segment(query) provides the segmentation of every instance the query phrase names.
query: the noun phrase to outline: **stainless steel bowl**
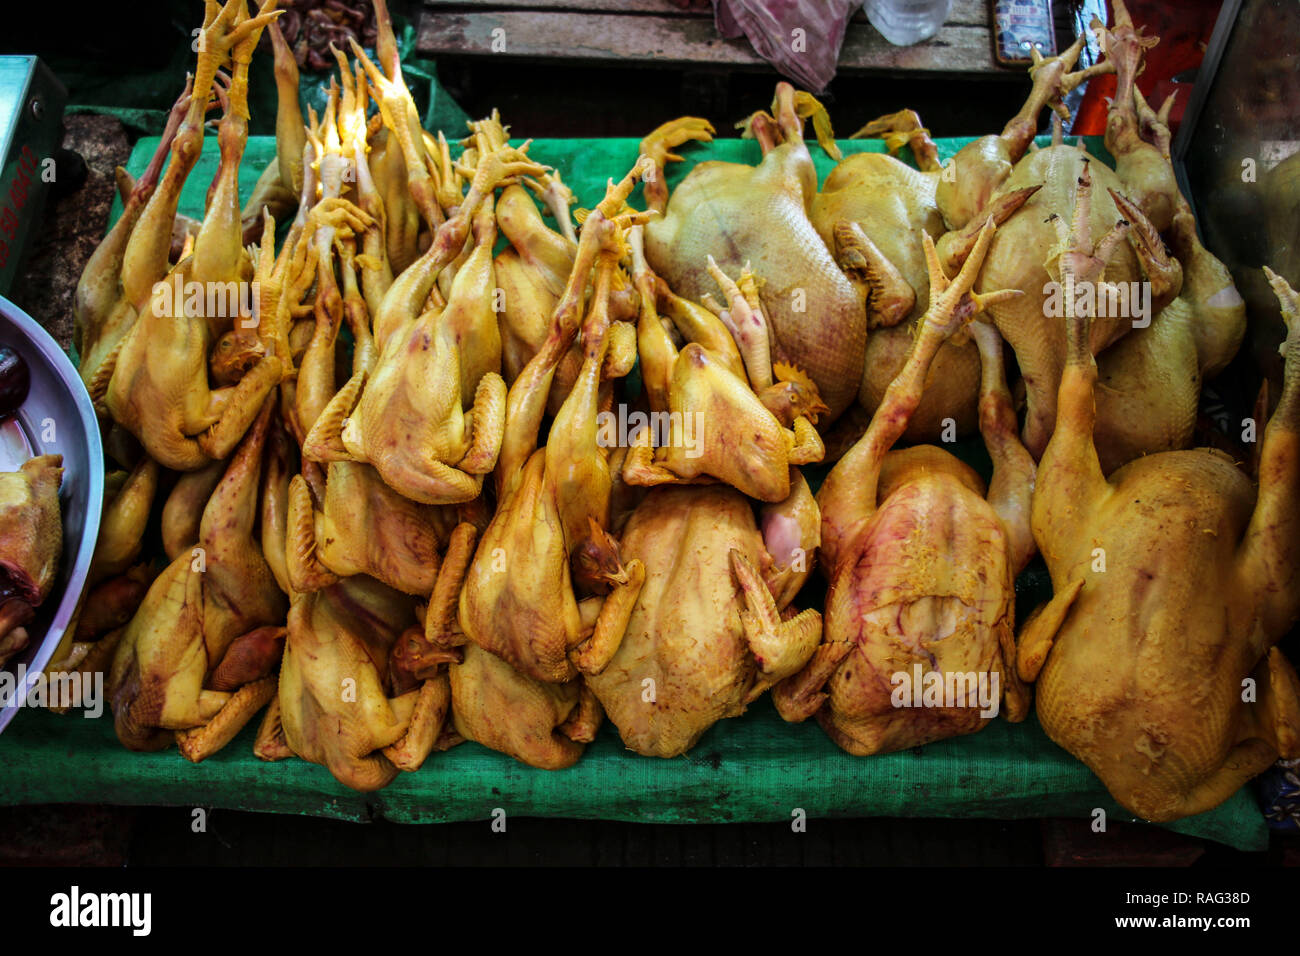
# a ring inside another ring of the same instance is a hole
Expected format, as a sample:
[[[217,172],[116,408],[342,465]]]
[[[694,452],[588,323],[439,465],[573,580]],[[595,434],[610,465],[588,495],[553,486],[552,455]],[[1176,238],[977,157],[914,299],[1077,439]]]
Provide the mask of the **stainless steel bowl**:
[[[12,348],[26,361],[30,372],[30,393],[16,416],[0,422],[0,471],[15,471],[26,459],[39,454],[62,454],[64,473],[60,493],[64,538],[60,570],[54,588],[27,628],[32,639],[27,648],[4,665],[15,674],[20,663],[26,665],[26,682],[29,688],[44,670],[70,625],[85,585],[98,534],[104,490],[104,464],[99,428],[91,400],[75,368],[54,339],[26,313],[0,296],[0,345]],[[0,708],[0,733],[19,711],[16,700]]]

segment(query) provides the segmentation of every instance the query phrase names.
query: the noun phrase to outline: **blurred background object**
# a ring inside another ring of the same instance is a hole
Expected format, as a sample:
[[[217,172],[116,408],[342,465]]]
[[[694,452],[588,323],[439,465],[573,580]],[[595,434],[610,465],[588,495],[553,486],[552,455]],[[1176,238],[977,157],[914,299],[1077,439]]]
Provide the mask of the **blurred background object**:
[[[946,20],[952,5],[952,0],[865,0],[863,7],[870,22],[891,43],[902,46],[915,44],[934,36]]]

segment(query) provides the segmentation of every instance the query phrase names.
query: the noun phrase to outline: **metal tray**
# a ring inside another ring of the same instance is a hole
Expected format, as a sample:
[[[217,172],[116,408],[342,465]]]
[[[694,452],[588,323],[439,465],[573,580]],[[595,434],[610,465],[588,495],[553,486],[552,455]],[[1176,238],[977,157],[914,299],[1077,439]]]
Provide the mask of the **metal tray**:
[[[64,537],[60,573],[51,593],[27,628],[32,638],[26,650],[7,661],[6,669],[16,673],[20,663],[26,666],[25,687],[20,688],[16,699],[0,700],[0,734],[17,713],[19,701],[39,677],[72,622],[84,588],[98,534],[104,490],[104,462],[99,428],[90,397],[73,365],[56,341],[26,313],[0,296],[0,346],[12,347],[29,365],[31,383],[28,397],[16,416],[0,422],[0,471],[15,471],[23,462],[37,454],[62,454],[64,472],[60,495]]]

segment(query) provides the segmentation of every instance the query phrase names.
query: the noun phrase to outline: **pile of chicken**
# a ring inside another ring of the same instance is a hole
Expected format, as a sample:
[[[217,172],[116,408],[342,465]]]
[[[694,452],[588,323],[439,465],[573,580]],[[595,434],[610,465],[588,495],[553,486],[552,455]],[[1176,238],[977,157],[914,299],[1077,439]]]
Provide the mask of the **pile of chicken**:
[[[1169,163],[1166,110],[1151,111],[1133,83],[1149,45],[1119,4],[1101,64],[1071,73],[1081,45],[1034,65],[1030,98],[1002,133],[973,141],[944,165],[915,113],[887,115],[862,131],[913,149],[920,171],[880,152],[842,159],[819,192],[802,120],[838,159],[824,110],[787,85],[743,126],[764,149],[758,166],[703,161],[669,195],[665,169],[685,143],[711,139],[709,123],[688,117],[661,126],[574,232],[563,179],[511,145],[496,115],[472,124],[459,156],[420,126],[382,1],[374,61],[354,44],[322,115],[300,115],[295,64],[276,27],[273,0],[251,16],[244,0],[208,1],[196,69],[157,152],[82,278],[76,313],[81,368],[118,463],[80,623],[61,651],[62,665],[107,670],[118,736],[133,750],[177,745],[193,761],[214,753],[265,707],[254,749],[265,760],[296,756],[324,765],[347,786],[372,790],[466,738],[546,769],[573,764],[606,715],[635,752],[674,757],[768,690],[787,721],[815,717],[841,747],[861,755],[910,747],[986,726],[974,694],[924,707],[899,706],[898,674],[959,673],[990,682],[1008,720],[1026,717],[1034,679],[1046,732],[1094,768],[1121,803],[1154,820],[1210,808],[1274,758],[1300,749],[1300,683],[1274,646],[1300,611],[1300,334],[1295,292],[1272,276],[1288,320],[1287,379],[1260,453],[1258,489],[1221,454],[1189,450],[1201,378],[1225,366],[1241,339],[1245,313],[1225,268],[1202,247]],[[1033,146],[1040,113],[1089,75],[1119,74],[1105,142],[1116,169],[1063,142]],[[280,93],[276,158],[241,211],[237,177],[246,139],[248,66],[262,30],[271,31]],[[1151,322],[1121,320],[1069,294],[1059,315],[1046,302],[1052,282],[1109,291],[1148,282]],[[201,223],[177,217],[178,200],[216,104],[221,161]],[[1056,594],[1016,635],[1014,578],[1039,550]],[[896,442],[948,440],[977,426],[994,465],[989,484],[941,446]],[[257,282],[253,308],[222,311],[178,289]],[[818,563],[830,585],[823,615],[794,601]],[[142,548],[157,502],[167,566],[157,573]],[[1004,368],[1004,345],[1014,352],[1027,411],[1022,432]],[[799,468],[838,457],[816,498]],[[635,414],[658,426],[612,434]],[[628,205],[643,182],[645,211]]]

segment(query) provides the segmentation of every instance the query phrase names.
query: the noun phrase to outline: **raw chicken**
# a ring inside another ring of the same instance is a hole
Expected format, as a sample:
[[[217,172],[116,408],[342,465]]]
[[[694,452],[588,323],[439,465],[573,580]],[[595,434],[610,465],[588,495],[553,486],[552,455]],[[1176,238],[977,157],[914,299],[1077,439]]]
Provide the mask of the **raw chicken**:
[[[1100,301],[1090,328],[1090,347],[1098,357],[1100,380],[1095,441],[1105,472],[1143,454],[1185,447],[1191,440],[1202,378],[1224,367],[1235,352],[1244,329],[1244,307],[1225,267],[1200,245],[1190,210],[1176,186],[1168,156],[1168,131],[1161,116],[1147,107],[1133,80],[1141,70],[1143,50],[1156,42],[1134,29],[1122,2],[1115,3],[1115,25],[1110,31],[1093,21],[1108,56],[1104,64],[1117,71],[1117,93],[1109,112],[1106,143],[1118,163],[1113,171],[1080,149],[1056,141],[1021,160],[988,202],[997,203],[1014,190],[1041,183],[1041,188],[999,231],[975,289],[1021,288],[1025,296],[990,308],[991,319],[1015,351],[1026,391],[1025,445],[1038,457],[1053,431],[1056,397],[1066,352],[1062,300],[1096,293],[1097,286],[1069,286],[1060,262],[1065,249],[1056,223],[1084,213],[1075,196],[1085,165],[1098,188],[1087,193],[1091,231],[1099,235],[1121,218],[1133,224],[1126,241],[1102,241],[1095,250],[1105,261],[1103,289],[1115,294]],[[1166,252],[1162,232],[1174,255]]]
[[[600,385],[610,339],[609,295],[624,246],[622,230],[645,216],[621,211],[641,168],[640,164],[618,184],[611,183],[606,198],[585,220],[574,272],[557,308],[546,343],[512,385],[499,467],[498,508],[484,534],[460,601],[459,624],[466,637],[534,680],[563,684],[583,672],[600,671],[612,655],[642,580],[643,568],[636,562],[625,567],[608,532],[612,474],[609,466],[610,448],[598,440],[597,425]],[[593,259],[595,263],[594,291],[582,331],[584,362],[575,386],[552,424],[546,447],[537,449],[538,432],[555,369],[578,332],[577,312]],[[589,583],[615,589],[608,597],[578,594],[570,561],[593,553],[600,558]]]
[[[0,664],[26,646],[29,636],[23,625],[31,621],[35,611],[53,589],[64,542],[58,491],[62,480],[62,456],[44,455],[27,460],[16,472],[0,473]]]
[[[944,341],[965,328],[978,311],[1018,293],[969,294],[995,229],[990,222],[955,280],[947,279],[928,234],[924,237],[932,297],[907,364],[890,386],[865,435],[837,464],[820,491],[823,557],[830,582],[824,627],[826,639],[805,670],[778,686],[773,697],[784,719],[797,722],[815,714],[834,742],[851,753],[863,755],[898,750],[981,729],[1001,705],[1010,721],[1023,720],[1029,701],[1014,672],[1014,578],[1034,551],[1027,516],[1034,477],[1034,463],[1017,439],[1015,417],[1003,375],[1001,339],[982,322],[972,325],[984,363],[980,425],[995,468],[989,492],[971,468],[936,446],[918,446],[890,452],[920,402],[927,370]]]
[[[112,419],[135,435],[159,464],[178,470],[192,470],[229,455],[257,414],[265,398],[289,371],[275,350],[267,350],[236,384],[214,389],[209,384],[209,354],[213,343],[247,313],[242,294],[228,295],[252,278],[251,261],[243,246],[238,195],[238,171],[248,136],[248,66],[264,25],[273,18],[274,0],[256,17],[247,17],[243,0],[231,0],[204,32],[199,73],[217,66],[228,52],[235,62],[229,94],[219,93],[226,108],[219,130],[221,161],[194,249],[155,287],[151,279],[147,296],[124,289],[128,301],[139,304],[138,315],[114,352],[104,360],[104,374],[110,374],[104,399]],[[186,122],[201,124],[208,86],[195,83],[194,98]],[[186,286],[198,282],[204,306],[196,309]],[[132,238],[153,222],[147,206]],[[201,143],[201,128],[187,146],[196,150]],[[167,196],[165,189],[154,194],[154,201]],[[164,223],[170,237],[171,216]],[[125,255],[134,254],[130,243]]]
[[[287,603],[253,534],[261,508],[262,457],[276,401],[268,398],[204,509],[197,547],[180,553],[153,583],[118,645],[107,684],[119,739],[131,750],[159,749],[175,738],[184,756],[197,762],[222,748],[275,693],[274,669],[280,654]]]
[[[355,575],[319,591],[296,595],[288,616],[288,634],[280,676],[277,706],[259,731],[259,753],[264,759],[292,754],[327,767],[337,780],[356,790],[375,790],[388,784],[400,771],[382,750],[398,744],[408,734],[420,692],[412,689],[390,697],[388,667],[390,652],[404,630],[414,624],[414,602],[370,578]],[[441,676],[442,712],[431,715],[440,728],[446,709],[446,675]]]
[[[763,507],[760,534],[751,502],[729,486],[655,488],[638,507],[622,532],[622,552],[628,560],[639,560],[646,566],[646,580],[614,657],[603,671],[585,678],[629,748],[645,755],[670,757],[685,753],[716,721],[738,715],[772,685],[803,667],[821,639],[821,615],[810,609],[785,620],[782,615],[812,568],[820,534],[820,518],[810,490],[796,469],[791,469],[791,493],[785,501]]]
[[[1288,285],[1270,273],[1288,325],[1283,394],[1264,435],[1258,491],[1225,453],[1201,448],[1147,455],[1105,477],[1093,439],[1098,371],[1088,347],[1090,313],[1071,310],[1056,429],[1040,463],[1032,513],[1033,531],[1052,577],[1055,596],[1027,622],[1020,640],[1018,667],[1023,680],[1037,680],[1037,714],[1047,734],[1094,770],[1118,802],[1144,819],[1167,821],[1212,809],[1279,757],[1300,757],[1300,681],[1276,645],[1300,613],[1300,301]],[[1078,216],[1061,266],[1081,281],[1099,281],[1103,262],[1096,254],[1088,216]],[[1084,177],[1079,204],[1086,208],[1089,181]]]
[[[642,298],[638,329],[638,352],[652,415],[669,424],[658,436],[659,448],[652,448],[653,428],[642,429],[627,457],[622,477],[630,484],[643,486],[722,480],[757,500],[784,501],[790,494],[789,465],[820,461],[825,450],[812,423],[823,408],[814,386],[805,377],[780,368],[787,381],[775,382],[766,320],[759,303],[754,276],[747,270],[739,277],[745,293],[708,258],[709,270],[728,300],[727,308],[718,306],[718,315],[673,296],[646,265],[639,226],[630,230],[634,280]],[[661,294],[686,345],[679,351],[657,312]]]
[[[647,187],[647,203],[665,214],[646,227],[646,254],[651,267],[680,295],[697,302],[710,289],[702,266],[711,254],[727,274],[738,274],[747,263],[765,280],[760,292],[763,310],[770,321],[772,357],[809,375],[828,409],[828,422],[839,415],[853,402],[860,384],[868,324],[861,294],[841,271],[808,217],[817,189],[817,176],[803,138],[801,114],[817,116],[820,108],[808,94],[797,94],[788,83],[779,83],[773,107],[775,119],[759,113],[751,127],[763,146],[764,158],[758,166],[712,161],[697,164],[668,198],[663,178],[666,161],[677,158],[667,151],[691,139],[709,141],[713,131],[704,120],[683,118],[662,126],[642,141],[642,153],[653,161],[656,169]]]

